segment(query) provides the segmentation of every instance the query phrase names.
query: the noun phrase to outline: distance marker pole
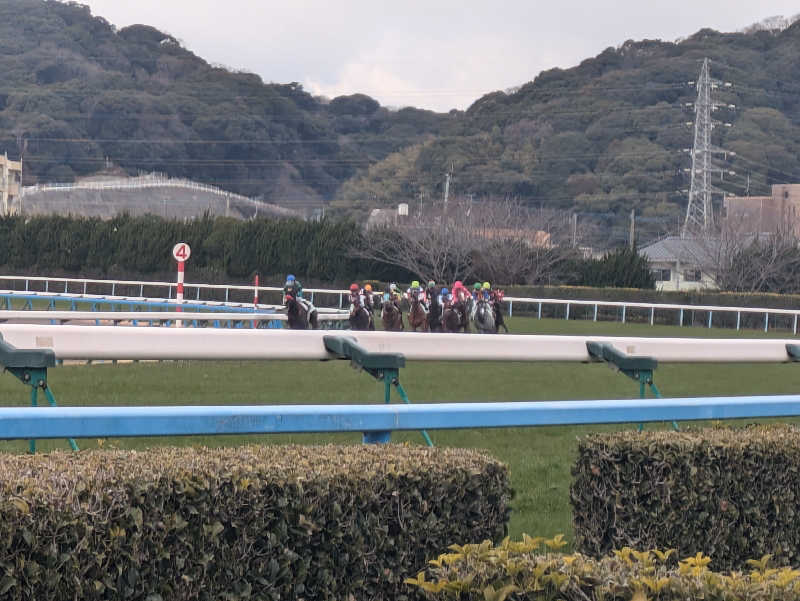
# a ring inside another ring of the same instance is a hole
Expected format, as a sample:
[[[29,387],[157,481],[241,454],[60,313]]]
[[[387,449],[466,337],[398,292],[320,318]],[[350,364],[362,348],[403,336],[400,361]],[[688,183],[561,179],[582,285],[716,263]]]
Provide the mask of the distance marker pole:
[[[178,270],[177,275],[177,290],[176,295],[177,305],[176,312],[182,312],[182,305],[184,298],[184,285],[185,265],[185,261],[178,261],[177,266]],[[182,328],[182,320],[176,320],[176,328]]]
[[[188,244],[180,242],[173,247],[172,254],[177,263],[177,268],[176,309],[177,312],[182,312],[182,306],[184,298],[184,283],[185,263],[191,254],[191,250]],[[176,328],[182,328],[182,320],[176,318]]]

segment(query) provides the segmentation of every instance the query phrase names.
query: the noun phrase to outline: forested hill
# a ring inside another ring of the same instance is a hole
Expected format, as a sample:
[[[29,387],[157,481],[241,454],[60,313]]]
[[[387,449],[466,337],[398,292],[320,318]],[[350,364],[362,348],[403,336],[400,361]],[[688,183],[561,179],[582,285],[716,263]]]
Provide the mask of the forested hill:
[[[131,172],[155,170],[210,183],[288,207],[330,201],[344,212],[363,214],[371,207],[441,198],[445,172],[452,170],[451,194],[480,198],[517,197],[533,205],[573,208],[595,214],[623,214],[635,207],[645,217],[676,219],[684,209],[690,157],[684,150],[692,145],[694,87],[686,83],[697,78],[703,58],[710,58],[713,77],[733,84],[715,89],[715,119],[733,126],[716,128],[714,143],[736,153],[726,161],[729,173],[719,187],[737,193],[749,192],[764,193],[772,182],[800,182],[800,22],[784,30],[726,33],[703,30],[679,43],[655,41],[627,42],[571,69],[546,71],[513,93],[493,92],[476,101],[467,111],[441,114],[416,109],[390,110],[361,94],[329,100],[314,98],[295,83],[264,83],[258,76],[213,66],[183,48],[178,40],[147,25],[137,25],[118,30],[79,4],[41,0],[4,0],[0,5],[0,146],[14,159],[24,153],[25,181],[64,181],[102,169],[108,161]]]
[[[212,66],[185,49],[175,38],[143,24],[117,30],[102,18],[92,16],[88,8],[78,4],[39,0],[3,0],[0,6],[0,149],[15,159],[24,153],[24,182],[65,181],[103,169],[107,159],[131,173],[155,170],[208,183],[289,206],[332,198],[342,183],[360,169],[440,128],[450,117],[412,108],[391,112],[367,96],[355,95],[323,102],[310,96],[297,83],[266,84],[257,76]]]
[[[720,106],[712,115],[721,125],[714,130],[713,143],[738,154],[727,157],[724,181],[714,181],[719,188],[742,195],[749,188],[750,194],[769,193],[769,184],[800,181],[800,21],[784,30],[726,34],[705,29],[679,43],[655,41],[627,42],[571,69],[546,71],[513,93],[498,92],[481,97],[442,137],[404,149],[343,186],[341,205],[378,197],[390,205],[399,197],[415,198],[421,190],[433,199],[441,198],[444,173],[452,168],[451,193],[490,197],[519,197],[535,205],[575,208],[588,214],[626,213],[635,207],[638,214],[674,225],[685,210],[689,177],[690,156],[686,151],[693,143],[694,104],[698,90],[687,82],[697,80],[704,56],[710,59],[712,77],[722,81],[712,97]]]

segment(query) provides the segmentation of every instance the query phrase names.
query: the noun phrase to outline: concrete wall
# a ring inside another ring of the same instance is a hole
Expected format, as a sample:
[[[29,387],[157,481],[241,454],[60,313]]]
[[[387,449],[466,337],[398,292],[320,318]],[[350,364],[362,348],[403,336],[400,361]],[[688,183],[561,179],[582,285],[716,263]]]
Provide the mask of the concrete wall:
[[[50,214],[87,216],[108,219],[125,212],[134,215],[152,214],[169,218],[199,218],[206,212],[215,216],[228,216],[239,219],[246,219],[256,216],[276,216],[265,203],[257,203],[235,198],[228,199],[224,196],[199,190],[184,189],[172,187],[157,187],[138,190],[52,190],[29,192],[14,207],[30,215],[41,215]]]

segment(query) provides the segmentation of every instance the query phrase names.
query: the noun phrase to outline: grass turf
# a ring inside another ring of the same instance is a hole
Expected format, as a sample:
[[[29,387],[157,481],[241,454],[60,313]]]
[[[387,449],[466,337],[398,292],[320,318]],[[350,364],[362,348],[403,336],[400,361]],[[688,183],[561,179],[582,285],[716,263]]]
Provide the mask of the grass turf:
[[[365,374],[349,369],[347,362],[163,362],[64,366],[50,370],[49,381],[58,401],[62,406],[101,405],[366,403],[383,402],[383,386]],[[401,372],[401,380],[413,402],[559,400],[611,398],[637,398],[638,384],[600,364],[411,362]],[[571,534],[571,515],[567,496],[577,439],[586,433],[634,427],[633,425],[442,431],[430,433],[436,445],[484,448],[510,465],[516,495],[510,533],[517,537],[523,532],[540,535]],[[789,364],[759,364],[687,365],[665,364],[656,370],[655,380],[665,397],[796,393],[800,388],[800,366]],[[549,320],[515,317],[508,320],[513,333],[674,336],[763,337],[763,332],[602,322]],[[156,445],[233,445],[245,442],[274,443],[359,443],[360,434],[342,435],[293,435],[118,439],[108,441],[80,440],[81,449],[103,445],[123,448],[140,448]],[[29,402],[28,390],[8,374],[0,380],[0,393],[6,405],[23,406]],[[0,451],[25,452],[27,441],[0,442]],[[419,433],[398,433],[392,439],[422,445]],[[39,441],[39,449],[67,448],[65,441]],[[788,337],[785,332],[772,332],[768,335]]]

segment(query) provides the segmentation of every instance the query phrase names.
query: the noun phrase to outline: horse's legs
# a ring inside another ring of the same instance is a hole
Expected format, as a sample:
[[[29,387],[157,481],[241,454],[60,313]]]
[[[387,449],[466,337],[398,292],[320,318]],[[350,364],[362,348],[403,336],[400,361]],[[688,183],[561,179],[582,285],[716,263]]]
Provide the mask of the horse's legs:
[[[319,324],[317,311],[315,311],[311,313],[310,322],[311,328],[315,330],[319,329]]]

